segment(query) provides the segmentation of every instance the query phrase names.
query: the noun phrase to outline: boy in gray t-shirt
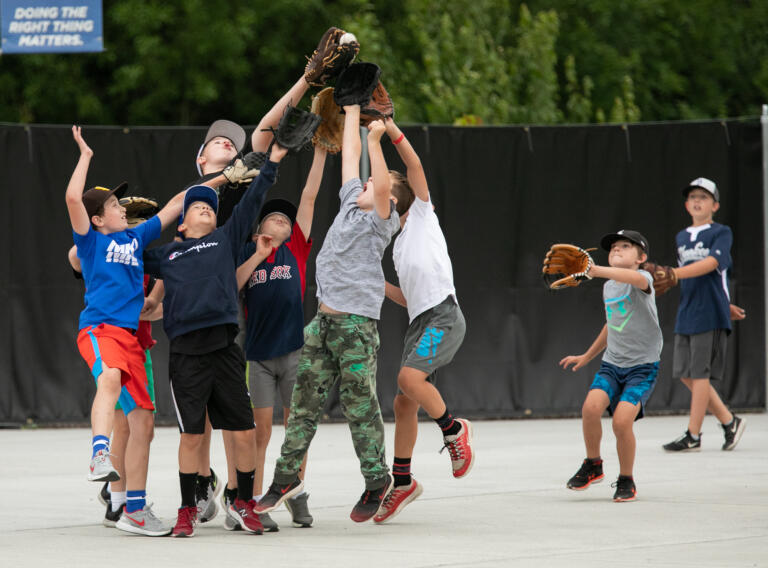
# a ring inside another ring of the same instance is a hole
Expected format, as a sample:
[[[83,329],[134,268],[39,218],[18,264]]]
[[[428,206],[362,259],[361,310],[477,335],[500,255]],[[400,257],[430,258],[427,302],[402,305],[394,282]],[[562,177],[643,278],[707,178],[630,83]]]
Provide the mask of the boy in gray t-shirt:
[[[372,177],[363,185],[359,178],[360,140],[360,106],[344,106],[345,116],[342,155],[342,186],[339,194],[341,202],[340,210],[326,236],[316,262],[316,276],[319,304],[318,313],[304,329],[305,342],[300,357],[285,436],[272,485],[255,508],[260,513],[271,511],[284,501],[303,490],[303,483],[298,477],[300,466],[315,433],[329,392],[339,378],[340,403],[350,428],[366,489],[349,516],[356,522],[363,522],[374,516],[392,485],[392,479],[385,461],[384,427],[376,391],[376,367],[379,342],[377,323],[384,298],[385,282],[381,262],[385,248],[399,228],[399,217],[396,208],[397,199],[391,195],[391,182],[380,143],[385,127],[381,119],[369,123],[368,146]]]
[[[584,354],[564,357],[559,364],[566,369],[573,364],[573,371],[580,369],[605,349],[601,367],[596,374],[582,408],[583,430],[587,456],[579,470],[567,483],[568,489],[583,490],[604,478],[600,448],[602,434],[601,417],[606,407],[613,418],[613,429],[616,436],[620,471],[613,500],[619,502],[636,500],[636,489],[632,475],[636,444],[632,423],[643,416],[644,406],[655,387],[662,344],[662,334],[658,322],[652,276],[638,266],[647,259],[648,242],[638,231],[622,230],[602,237],[601,245],[609,254],[609,267],[595,265],[588,271],[588,276],[608,279],[602,289],[607,321],[597,338]]]

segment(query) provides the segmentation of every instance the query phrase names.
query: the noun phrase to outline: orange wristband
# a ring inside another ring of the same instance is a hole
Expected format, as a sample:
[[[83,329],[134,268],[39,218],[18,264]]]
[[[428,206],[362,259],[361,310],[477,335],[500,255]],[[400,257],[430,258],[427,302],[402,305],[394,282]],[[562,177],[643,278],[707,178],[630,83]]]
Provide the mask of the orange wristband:
[[[405,137],[404,133],[401,132],[401,134],[397,139],[392,142],[395,146],[396,145],[402,142],[402,141]]]

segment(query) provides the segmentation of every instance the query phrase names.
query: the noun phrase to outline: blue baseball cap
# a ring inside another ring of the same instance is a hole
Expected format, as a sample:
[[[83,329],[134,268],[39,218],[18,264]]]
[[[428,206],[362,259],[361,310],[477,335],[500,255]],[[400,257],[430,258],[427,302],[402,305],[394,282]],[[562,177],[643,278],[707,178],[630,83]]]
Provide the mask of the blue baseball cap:
[[[212,188],[205,185],[194,185],[186,190],[183,204],[183,208],[179,223],[183,222],[185,212],[192,203],[199,201],[205,202],[213,208],[214,213],[218,213],[218,193]]]

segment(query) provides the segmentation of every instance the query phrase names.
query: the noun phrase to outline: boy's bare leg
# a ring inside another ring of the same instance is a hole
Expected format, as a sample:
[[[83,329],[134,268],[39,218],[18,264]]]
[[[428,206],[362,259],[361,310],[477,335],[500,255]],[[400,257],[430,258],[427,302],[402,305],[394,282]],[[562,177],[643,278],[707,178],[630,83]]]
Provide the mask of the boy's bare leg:
[[[180,437],[178,457],[179,465],[179,471],[183,473],[198,473],[200,448],[203,442],[204,434],[192,434],[182,433]]]
[[[309,87],[309,85],[302,75],[297,81],[273,106],[263,117],[252,134],[251,141],[253,151],[258,152],[266,152],[273,137],[272,131],[261,131],[270,127],[276,128],[288,105],[297,106],[299,102],[307,91]]]
[[[115,406],[120,395],[121,385],[121,369],[103,367],[103,371],[99,376],[97,380],[97,389],[92,406],[91,414],[92,436],[100,435],[109,438],[113,428]]]
[[[266,450],[271,437],[272,429],[273,407],[264,407],[262,408],[254,408],[253,413],[255,426],[256,460],[253,491],[253,496],[258,496],[263,494],[264,473]]]
[[[625,401],[620,401],[615,409],[613,417],[613,429],[616,439],[616,445],[620,468],[620,475],[625,476],[632,476],[634,462],[636,450],[636,439],[633,430],[633,425],[636,417],[640,409],[641,404],[635,404]]]
[[[125,464],[127,479],[125,488],[129,491],[138,491],[145,490],[147,475],[150,444],[153,437],[154,421],[153,411],[137,407],[127,415],[130,432],[126,449]]]
[[[202,437],[199,448],[199,463],[197,471],[200,476],[208,477],[211,475],[210,464],[210,451],[212,428],[210,421],[206,414],[206,422],[205,431]]]
[[[602,433],[601,417],[605,410],[610,405],[610,400],[606,392],[599,389],[592,389],[589,392],[583,404],[582,411],[582,423],[583,433],[586,451],[586,457],[592,459],[600,457],[600,448]]]
[[[228,474],[226,488],[229,489],[233,489],[237,487],[237,480],[235,462],[236,451],[235,448],[235,442],[233,436],[233,432],[228,430],[222,430],[222,437],[227,464],[227,472]]]
[[[427,381],[428,374],[422,371],[409,367],[402,367],[398,376],[398,386],[406,396],[422,407],[432,419],[440,418],[446,411],[446,406],[442,397],[436,387]]]
[[[234,443],[235,457],[235,463],[236,469],[242,472],[254,471],[256,462],[255,453],[255,433],[253,428],[248,430],[232,431],[232,435]]]
[[[412,457],[414,447],[417,439],[418,429],[418,414],[419,404],[414,400],[403,394],[396,394],[394,401],[395,426],[394,447],[394,456],[400,458],[408,458]]]
[[[691,415],[693,415],[693,384],[700,381],[706,381],[709,388],[709,394],[706,409],[715,416],[723,424],[729,424],[733,419],[733,415],[724,403],[717,392],[711,384],[710,379],[700,379],[680,378],[681,382],[692,392],[692,410]],[[691,424],[689,422],[689,431],[693,434],[698,435],[698,433],[690,429]],[[701,427],[701,421],[699,424],[699,432]],[[702,421],[703,423],[703,414]]]
[[[110,483],[110,492],[126,492],[126,478],[125,459],[127,446],[130,433],[129,424],[126,416],[122,410],[116,410],[114,414],[113,435],[110,444],[111,461],[121,476],[120,480]]]

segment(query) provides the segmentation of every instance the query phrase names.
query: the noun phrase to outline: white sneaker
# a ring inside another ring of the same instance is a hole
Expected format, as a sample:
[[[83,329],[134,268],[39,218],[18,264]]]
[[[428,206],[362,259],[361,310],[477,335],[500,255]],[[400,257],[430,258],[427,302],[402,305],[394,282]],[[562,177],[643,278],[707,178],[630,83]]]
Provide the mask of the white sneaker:
[[[92,458],[90,464],[90,468],[88,476],[88,481],[101,482],[109,482],[118,481],[120,478],[119,474],[112,464],[108,452],[105,450],[99,450]]]
[[[166,536],[172,531],[173,527],[165,523],[156,517],[149,506],[145,505],[141,510],[130,513],[124,511],[116,524],[116,528],[128,532],[149,536]]]

